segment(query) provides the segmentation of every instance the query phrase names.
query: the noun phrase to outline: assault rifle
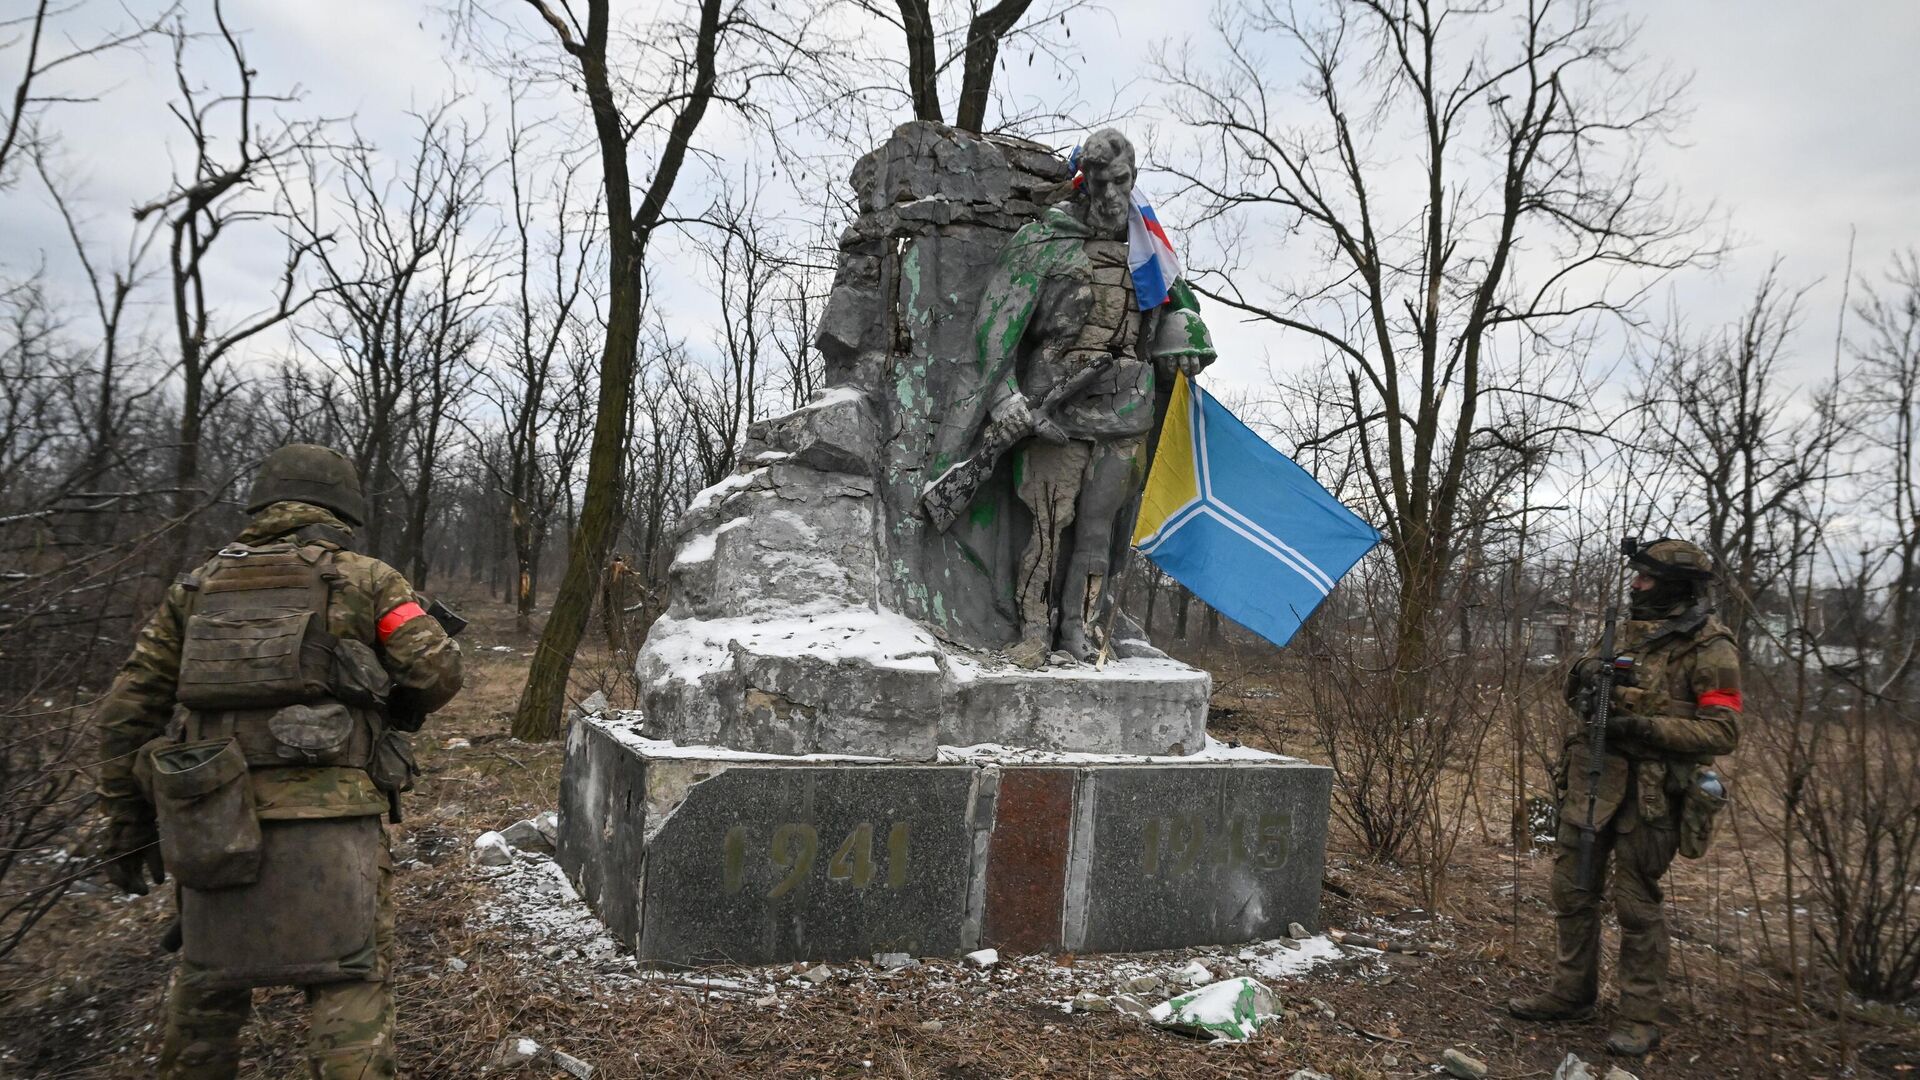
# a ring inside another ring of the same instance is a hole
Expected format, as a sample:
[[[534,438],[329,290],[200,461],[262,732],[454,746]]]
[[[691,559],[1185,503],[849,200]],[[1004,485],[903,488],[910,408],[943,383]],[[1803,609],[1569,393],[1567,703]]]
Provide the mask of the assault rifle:
[[[1597,893],[1600,885],[1594,852],[1597,836],[1595,821],[1600,784],[1604,772],[1606,737],[1619,658],[1616,643],[1618,607],[1608,606],[1599,651],[1600,669],[1593,680],[1588,699],[1587,782],[1586,814],[1582,824],[1579,849],[1579,883],[1584,890]],[[1638,548],[1637,538],[1629,536],[1622,539],[1620,550],[1622,555],[1631,557]]]
[[[1114,365],[1114,359],[1109,353],[1102,356],[1055,385],[1042,399],[1029,401],[1028,410],[1033,422],[1021,423],[1010,419],[990,421],[975,453],[951,466],[922,490],[921,503],[925,513],[937,532],[945,532],[960,516],[992,473],[999,459],[1015,445],[1033,433],[1038,426],[1049,421],[1056,410],[1076,398]]]
[[[1579,849],[1579,880],[1584,891],[1597,892],[1594,852],[1597,832],[1595,822],[1599,790],[1604,768],[1607,722],[1611,711],[1614,674],[1614,656],[1616,649],[1617,609],[1608,607],[1599,649],[1601,663],[1600,670],[1593,682],[1588,703],[1587,776],[1586,814],[1582,822]]]

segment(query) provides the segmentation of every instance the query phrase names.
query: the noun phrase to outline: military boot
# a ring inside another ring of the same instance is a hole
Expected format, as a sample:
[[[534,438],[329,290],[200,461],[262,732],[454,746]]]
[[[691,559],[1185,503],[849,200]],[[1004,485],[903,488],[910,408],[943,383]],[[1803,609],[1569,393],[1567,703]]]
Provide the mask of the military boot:
[[[1609,1053],[1622,1056],[1637,1057],[1644,1056],[1660,1044],[1660,1033],[1658,1027],[1653,1024],[1639,1021],[1621,1020],[1606,1039],[1606,1048]]]
[[[1529,996],[1510,999],[1508,1005],[1509,1013],[1519,1019],[1530,1021],[1579,1021],[1589,1019],[1594,1015],[1593,1003],[1579,1004],[1570,1003],[1550,993],[1541,993]]]

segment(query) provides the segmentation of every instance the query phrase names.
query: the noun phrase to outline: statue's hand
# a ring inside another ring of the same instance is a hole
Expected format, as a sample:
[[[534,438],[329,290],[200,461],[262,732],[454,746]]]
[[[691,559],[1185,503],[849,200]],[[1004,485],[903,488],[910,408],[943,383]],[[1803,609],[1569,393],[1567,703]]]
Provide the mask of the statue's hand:
[[[993,404],[989,413],[993,423],[1013,425],[1024,430],[1034,428],[1034,419],[1025,397],[1017,393],[1010,393]]]
[[[1054,445],[1063,445],[1071,440],[1058,426],[1053,420],[1045,416],[1036,415],[1032,417],[1032,432],[1034,437]]]
[[[1211,362],[1211,358],[1199,355],[1181,356],[1177,361],[1177,366],[1180,372],[1191,378],[1198,376]]]

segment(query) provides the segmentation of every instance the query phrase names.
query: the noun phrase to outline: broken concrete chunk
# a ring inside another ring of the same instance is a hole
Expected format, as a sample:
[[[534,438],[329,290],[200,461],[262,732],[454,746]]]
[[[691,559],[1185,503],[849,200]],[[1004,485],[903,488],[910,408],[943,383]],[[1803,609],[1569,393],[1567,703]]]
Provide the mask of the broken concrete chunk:
[[[552,853],[553,845],[547,834],[532,820],[520,820],[509,826],[499,834],[512,847],[519,850],[543,853]]]
[[[1557,1068],[1553,1076],[1553,1080],[1596,1080],[1589,1065],[1575,1054],[1569,1052]]]
[[[1138,1019],[1151,1021],[1152,1017],[1152,1008],[1133,994],[1124,993],[1114,995],[1107,1000],[1114,1011]]]
[[[578,703],[575,712],[579,715],[598,715],[607,711],[610,706],[608,699],[604,692],[596,690]]]
[[[1072,999],[1072,1011],[1079,1013],[1099,1013],[1113,1011],[1114,1006],[1106,997],[1089,991],[1078,994]]]
[[[1179,980],[1189,986],[1201,986],[1213,981],[1214,975],[1206,964],[1195,958],[1178,973]]]
[[[1303,1068],[1294,1072],[1287,1080],[1334,1080],[1330,1075],[1310,1069]]]
[[[1313,936],[1303,925],[1297,922],[1290,922],[1288,925],[1288,935],[1295,939],[1304,939]]]
[[[1488,1066],[1482,1061],[1469,1055],[1457,1048],[1450,1048],[1442,1054],[1441,1064],[1448,1074],[1461,1080],[1482,1080],[1488,1074]]]
[[[547,840],[550,845],[557,844],[559,823],[557,811],[550,810],[542,813],[531,819],[533,825]]]
[[[815,985],[823,984],[832,978],[835,973],[833,969],[826,965],[818,965],[809,969],[802,974],[801,978]]]
[[[1154,1008],[1151,1013],[1151,1020],[1160,1026],[1190,1034],[1213,1037],[1217,1041],[1244,1041],[1252,1036],[1263,1023],[1277,1015],[1275,1000],[1269,988],[1251,977],[1239,977],[1222,981],[1174,998]]]
[[[991,967],[998,963],[999,957],[997,950],[992,948],[987,948],[968,953],[964,958],[966,962],[975,967],[983,969]]]
[[[557,1050],[547,1049],[542,1058],[549,1064],[577,1080],[589,1080],[595,1072],[594,1066],[582,1060]]]
[[[466,971],[469,966],[467,962],[460,958],[456,957],[451,957],[446,962],[446,966],[449,970],[457,973]]]
[[[902,952],[874,953],[873,960],[875,965],[886,971],[895,971],[911,967],[918,966],[918,962],[910,954]]]
[[[479,835],[473,843],[472,857],[475,862],[487,866],[503,866],[513,863],[513,854],[511,846],[502,834],[496,831],[487,831]]]
[[[1160,977],[1150,974],[1143,974],[1132,977],[1122,984],[1123,989],[1130,993],[1155,993],[1162,989],[1164,982]]]

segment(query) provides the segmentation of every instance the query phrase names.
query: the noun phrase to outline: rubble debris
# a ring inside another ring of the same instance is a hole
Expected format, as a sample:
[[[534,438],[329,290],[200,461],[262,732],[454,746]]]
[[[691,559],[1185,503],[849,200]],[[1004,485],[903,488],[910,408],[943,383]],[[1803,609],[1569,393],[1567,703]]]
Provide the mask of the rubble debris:
[[[474,861],[484,866],[509,866],[513,861],[512,847],[501,833],[496,831],[488,831],[479,835],[473,843],[472,856]]]
[[[458,957],[452,957],[447,959],[446,966],[449,970],[457,973],[466,971],[469,966],[466,961]]]
[[[1152,1021],[1152,1008],[1135,995],[1128,993],[1115,994],[1107,1000],[1113,1011],[1145,1021]]]
[[[1303,1068],[1295,1071],[1287,1080],[1333,1080],[1332,1076],[1310,1069]]]
[[[1244,1041],[1252,1036],[1262,1024],[1280,1015],[1271,991],[1257,980],[1244,976],[1226,980],[1174,998],[1151,1010],[1151,1020],[1159,1026],[1195,1035],[1210,1035],[1217,1041]]]
[[[1400,941],[1334,929],[1329,929],[1326,936],[1339,944],[1364,947],[1383,952],[1400,953],[1411,955],[1432,955],[1436,950],[1436,946],[1420,940]]]
[[[1131,977],[1122,984],[1122,988],[1127,992],[1136,994],[1145,993],[1155,993],[1161,990],[1164,985],[1163,980],[1157,976],[1149,973]]]
[[[830,966],[822,964],[808,969],[800,977],[813,985],[821,985],[833,978],[835,972]]]
[[[451,737],[442,744],[442,748],[446,750],[462,750],[471,748],[471,743],[468,739],[461,737]]]
[[[1181,981],[1190,986],[1202,986],[1214,980],[1214,975],[1210,968],[1202,961],[1194,958],[1179,974]]]
[[[964,958],[966,962],[977,968],[984,969],[992,967],[999,962],[999,955],[996,949],[990,948],[984,948],[967,954]]]
[[[1575,1053],[1569,1052],[1553,1074],[1553,1080],[1597,1080],[1592,1067]],[[1639,1080],[1635,1075],[1616,1065],[1610,1067],[1600,1080]]]
[[[552,842],[547,833],[539,828],[535,821],[530,819],[525,819],[515,822],[499,833],[514,849],[544,853],[549,853],[554,850]]]
[[[1086,991],[1075,996],[1071,1001],[1072,1011],[1079,1013],[1097,1013],[1113,1011],[1113,1006],[1108,998],[1090,991]]]
[[[902,952],[890,952],[888,953],[876,953],[873,957],[873,963],[884,971],[895,971],[917,966],[920,963],[909,954]]]
[[[1448,1074],[1461,1080],[1483,1080],[1488,1074],[1488,1066],[1482,1061],[1457,1048],[1450,1048],[1442,1054],[1441,1064]]]
[[[1288,936],[1294,939],[1303,939],[1313,936],[1303,925],[1297,922],[1290,922],[1288,925]]]
[[[495,1064],[503,1068],[515,1068],[528,1064],[537,1060],[543,1048],[537,1041],[530,1038],[511,1036],[502,1040],[495,1053]]]

